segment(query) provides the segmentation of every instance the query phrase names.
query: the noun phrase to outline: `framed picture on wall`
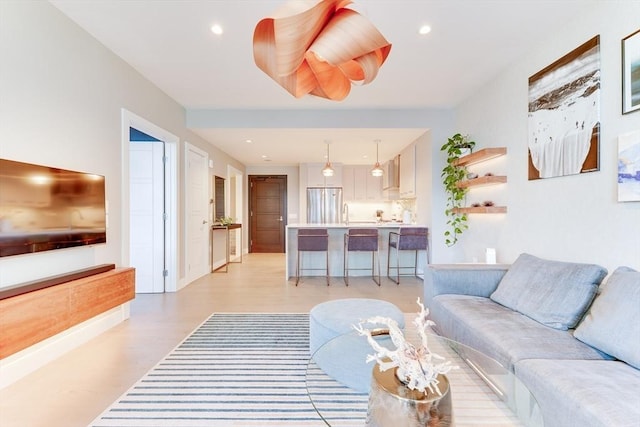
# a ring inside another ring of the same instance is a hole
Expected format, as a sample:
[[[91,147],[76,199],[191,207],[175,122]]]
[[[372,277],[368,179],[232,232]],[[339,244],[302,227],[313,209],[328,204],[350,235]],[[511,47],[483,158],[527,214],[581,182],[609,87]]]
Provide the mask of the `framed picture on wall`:
[[[586,173],[599,170],[600,122],[600,37],[596,36],[538,72],[529,78],[528,117],[528,179],[535,180]]]
[[[622,40],[622,80],[623,100],[622,113],[624,114],[640,110],[640,29]]]
[[[618,136],[618,202],[627,202],[640,201],[640,130]]]

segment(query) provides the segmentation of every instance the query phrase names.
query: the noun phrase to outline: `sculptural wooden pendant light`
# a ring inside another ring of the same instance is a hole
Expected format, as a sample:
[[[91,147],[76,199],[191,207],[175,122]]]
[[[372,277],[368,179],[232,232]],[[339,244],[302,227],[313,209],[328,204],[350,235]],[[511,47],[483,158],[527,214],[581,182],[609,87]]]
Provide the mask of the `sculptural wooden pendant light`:
[[[354,10],[345,7],[353,2],[349,0],[299,0],[286,2],[273,16],[261,20],[255,28],[253,42],[254,59],[257,66],[296,98],[309,94],[333,100],[343,100],[349,94],[352,83],[367,84],[374,80],[391,49],[391,45],[371,22]]]

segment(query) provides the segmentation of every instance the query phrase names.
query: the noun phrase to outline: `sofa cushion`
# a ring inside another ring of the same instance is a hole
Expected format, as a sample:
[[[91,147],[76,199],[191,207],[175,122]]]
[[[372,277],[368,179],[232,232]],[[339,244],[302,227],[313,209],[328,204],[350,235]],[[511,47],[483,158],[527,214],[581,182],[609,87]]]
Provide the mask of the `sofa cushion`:
[[[579,360],[524,360],[517,363],[515,369],[516,375],[535,397],[541,409],[545,426],[562,427],[588,426],[593,427],[637,427],[640,423],[640,381],[640,371],[622,362],[614,361]]]
[[[521,254],[509,269],[490,298],[500,304],[517,311],[545,325],[562,330],[574,328],[580,320],[596,295],[599,284],[607,274],[607,270],[597,265],[544,260],[528,254]]]
[[[601,360],[610,357],[574,338],[571,332],[549,328],[526,316],[494,302],[488,298],[462,295],[439,295],[434,298],[430,307],[430,317],[436,324],[433,328],[441,335],[472,347],[496,360],[508,369],[513,370],[513,365],[520,360],[533,358],[542,359],[594,359]]]
[[[596,298],[585,317],[574,332],[576,338],[640,369],[640,272],[627,267],[620,267],[613,272],[605,284],[601,286],[600,293]]]

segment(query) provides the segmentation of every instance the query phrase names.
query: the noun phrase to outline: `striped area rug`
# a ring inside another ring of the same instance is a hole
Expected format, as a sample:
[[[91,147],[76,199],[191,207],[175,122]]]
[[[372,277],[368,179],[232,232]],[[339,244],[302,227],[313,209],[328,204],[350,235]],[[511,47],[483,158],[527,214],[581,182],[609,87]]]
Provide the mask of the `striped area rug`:
[[[189,427],[280,426],[285,427],[364,426],[368,400],[367,395],[354,392],[331,379],[309,361],[308,314],[228,314],[214,314],[130,389],[90,424],[91,427]],[[435,352],[459,364],[460,369],[448,373],[452,388],[454,418],[457,427],[470,427],[482,425],[501,426],[516,426],[521,425],[506,406],[470,368],[449,348],[437,348]],[[322,420],[313,405],[315,404],[327,421]],[[408,328],[406,337],[411,338],[413,328]],[[408,325],[415,315],[407,315]],[[313,404],[309,397],[309,390],[314,397]]]
[[[252,426],[326,426],[317,413],[308,396],[305,380],[309,358],[308,314],[214,314],[90,425],[97,427],[133,427],[162,426],[180,427]],[[341,408],[333,416],[335,422],[356,420],[354,425],[362,425],[366,412],[366,396],[356,394],[325,377],[324,391],[328,399]],[[355,407],[349,400],[350,394],[355,398]]]

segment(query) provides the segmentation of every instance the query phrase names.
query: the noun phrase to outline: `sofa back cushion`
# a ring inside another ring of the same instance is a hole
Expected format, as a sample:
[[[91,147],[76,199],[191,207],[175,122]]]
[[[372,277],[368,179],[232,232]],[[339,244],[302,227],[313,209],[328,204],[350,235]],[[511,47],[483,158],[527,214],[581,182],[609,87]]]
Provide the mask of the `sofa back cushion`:
[[[576,329],[574,336],[581,341],[633,366],[640,369],[640,272],[627,267],[618,267],[600,289],[600,293],[596,298],[585,317]]]
[[[541,259],[529,254],[521,254],[509,269],[490,298],[498,303],[521,313],[547,326],[562,330],[574,328],[583,316],[596,294],[599,284],[607,274],[607,270],[597,265],[554,261]]]

